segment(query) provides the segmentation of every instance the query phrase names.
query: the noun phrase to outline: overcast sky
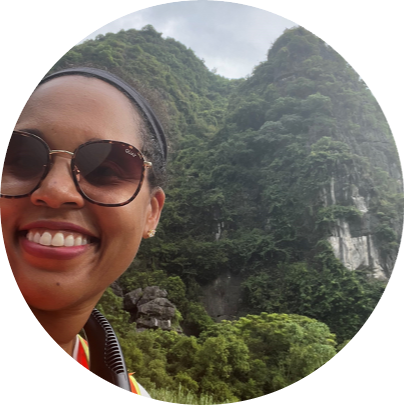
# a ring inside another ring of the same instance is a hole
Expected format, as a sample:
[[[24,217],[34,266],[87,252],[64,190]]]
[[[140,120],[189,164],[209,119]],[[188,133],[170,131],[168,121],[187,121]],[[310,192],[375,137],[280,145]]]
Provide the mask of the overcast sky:
[[[300,25],[309,25],[318,26],[323,23],[329,26],[344,25],[403,25],[405,14],[404,3],[371,3],[361,0],[354,3],[313,0],[310,4],[303,0],[294,0],[294,5],[287,2],[268,2],[257,0],[253,3],[245,0],[185,0],[161,4],[130,13],[116,19],[98,28],[83,39],[77,38],[80,43],[87,39],[93,39],[100,34],[113,33],[134,28],[138,30],[151,23],[155,29],[163,34],[163,38],[172,37],[194,51],[199,58],[204,60],[209,69],[217,68],[217,74],[230,78],[240,78],[250,74],[255,66],[266,59],[267,52],[275,40],[288,28]],[[95,17],[92,22],[98,21]]]
[[[216,68],[218,74],[230,78],[241,78],[251,73],[254,66],[266,59],[267,52],[271,45],[283,32],[286,28],[290,28],[296,24],[275,14],[248,6],[233,3],[202,0],[173,3],[152,7],[128,15],[107,24],[84,39],[92,39],[99,34],[110,32],[116,33],[122,29],[126,30],[131,28],[140,29],[148,24],[152,24],[157,31],[162,33],[164,38],[171,37],[177,40],[193,50],[200,59],[204,59],[207,67],[211,69]]]

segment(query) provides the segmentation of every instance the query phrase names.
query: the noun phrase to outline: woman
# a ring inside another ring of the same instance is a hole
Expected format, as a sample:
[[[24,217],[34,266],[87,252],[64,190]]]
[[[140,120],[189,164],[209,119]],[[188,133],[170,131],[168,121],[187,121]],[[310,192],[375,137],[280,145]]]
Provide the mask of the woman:
[[[71,356],[77,352],[78,340],[77,335],[86,323],[93,309],[107,287],[125,271],[135,256],[142,239],[154,236],[166,196],[160,186],[164,173],[167,150],[164,133],[151,108],[137,92],[119,78],[101,70],[89,68],[76,68],[62,71],[45,78],[30,97],[17,122],[7,153],[3,172],[1,192],[1,218],[6,251],[19,288],[35,316],[52,338]]]

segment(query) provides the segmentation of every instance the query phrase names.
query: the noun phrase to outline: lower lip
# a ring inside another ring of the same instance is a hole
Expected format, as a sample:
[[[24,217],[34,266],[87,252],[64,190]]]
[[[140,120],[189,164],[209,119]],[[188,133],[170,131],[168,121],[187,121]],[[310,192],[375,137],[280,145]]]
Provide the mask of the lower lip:
[[[54,247],[41,245],[30,241],[23,235],[20,240],[22,246],[25,251],[29,254],[36,257],[41,258],[47,259],[66,260],[72,259],[79,256],[85,252],[89,249],[91,245],[89,244],[79,246],[65,247]]]

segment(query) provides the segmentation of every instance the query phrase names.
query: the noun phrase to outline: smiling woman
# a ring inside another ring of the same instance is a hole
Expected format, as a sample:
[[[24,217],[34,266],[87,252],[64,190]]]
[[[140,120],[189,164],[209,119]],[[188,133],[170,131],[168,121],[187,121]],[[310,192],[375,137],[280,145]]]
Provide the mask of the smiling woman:
[[[148,238],[157,227],[166,196],[157,181],[165,170],[166,148],[165,136],[157,118],[147,103],[135,90],[118,78],[102,70],[86,68],[76,68],[53,74],[42,81],[28,101],[16,124],[6,156],[1,185],[1,219],[6,250],[15,278],[24,297],[37,319],[54,340],[70,355],[77,355],[79,344],[86,345],[77,337],[106,288],[126,270],[137,253],[142,238]]]

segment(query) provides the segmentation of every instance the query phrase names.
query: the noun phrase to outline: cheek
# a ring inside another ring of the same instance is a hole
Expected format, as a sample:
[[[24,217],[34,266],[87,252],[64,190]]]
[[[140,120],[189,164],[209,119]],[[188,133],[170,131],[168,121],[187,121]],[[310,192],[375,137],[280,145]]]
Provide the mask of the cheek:
[[[16,204],[13,202],[16,200],[14,200],[2,198],[0,200],[0,211],[2,222],[2,223],[6,221],[7,218],[10,218],[10,214],[11,214]]]
[[[124,210],[125,207],[121,207],[117,208],[110,208],[115,211],[109,211],[106,216],[100,218],[101,222],[102,232],[110,241],[117,240],[115,241],[133,240],[142,234],[143,226],[143,222],[140,213],[136,214],[128,210]]]
[[[0,199],[0,207],[1,223],[3,235],[4,240],[6,244],[13,239],[15,226],[14,225],[18,218],[18,215],[24,207],[20,208],[21,204],[19,201],[10,199]]]
[[[129,203],[129,206],[108,209],[108,213],[101,217],[102,239],[102,245],[101,249],[104,250],[103,258],[113,265],[118,271],[123,272],[131,263],[137,252],[142,239],[145,223],[144,216],[145,210],[140,207],[135,211]]]
[[[137,219],[111,212],[100,219],[100,228],[102,229],[100,246],[95,252],[93,259],[87,266],[87,271],[86,280],[91,282],[91,290],[97,293],[104,290],[124,273],[131,264],[138,251],[142,237],[142,233],[137,223],[140,223]]]

